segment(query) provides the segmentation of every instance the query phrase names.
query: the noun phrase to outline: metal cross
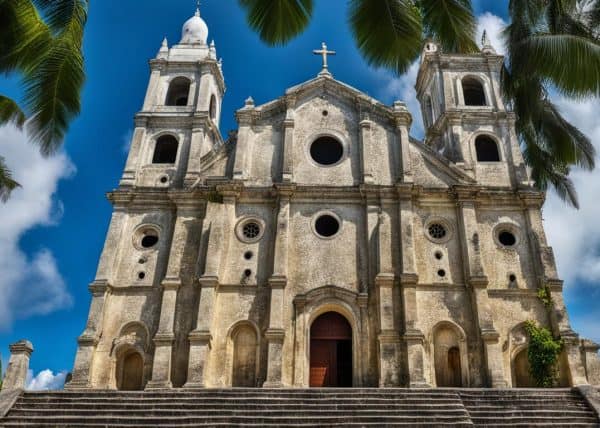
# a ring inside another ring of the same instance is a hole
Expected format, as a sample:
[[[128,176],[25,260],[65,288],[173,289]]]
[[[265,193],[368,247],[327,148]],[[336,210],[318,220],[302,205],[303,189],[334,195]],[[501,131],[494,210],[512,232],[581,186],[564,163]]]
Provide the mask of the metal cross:
[[[331,56],[336,55],[336,51],[329,51],[325,42],[322,42],[322,49],[320,50],[315,50],[312,52],[316,55],[321,55],[323,60],[323,69],[324,71],[328,69],[328,56],[333,55]]]

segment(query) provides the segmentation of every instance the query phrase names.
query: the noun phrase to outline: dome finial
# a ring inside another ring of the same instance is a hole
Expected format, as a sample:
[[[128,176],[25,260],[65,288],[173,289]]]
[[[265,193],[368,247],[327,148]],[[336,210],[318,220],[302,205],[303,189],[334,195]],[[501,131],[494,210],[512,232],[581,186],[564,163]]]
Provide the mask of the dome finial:
[[[196,9],[195,16],[199,17],[201,16],[200,11],[200,0],[196,0]]]
[[[197,7],[195,15],[184,24],[182,32],[182,38],[180,44],[199,45],[206,45],[208,36],[208,28],[205,22],[200,16],[200,1],[197,0]]]

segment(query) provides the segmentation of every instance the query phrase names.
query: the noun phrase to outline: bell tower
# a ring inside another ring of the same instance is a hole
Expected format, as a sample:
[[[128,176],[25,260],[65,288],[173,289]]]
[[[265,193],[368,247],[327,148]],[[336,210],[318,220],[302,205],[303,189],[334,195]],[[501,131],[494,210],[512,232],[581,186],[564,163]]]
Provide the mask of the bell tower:
[[[497,54],[484,32],[481,51],[475,54],[444,54],[436,43],[430,41],[425,44],[416,86],[418,99],[420,103],[426,135],[425,143],[461,168],[483,185],[492,185],[504,187],[515,187],[528,182],[527,174],[514,127],[515,117],[505,106],[500,87],[503,56]]]
[[[135,128],[127,161],[120,185],[124,187],[155,187],[162,188],[181,187],[185,181],[195,182],[202,169],[201,158],[223,143],[219,128],[222,102],[225,91],[222,63],[218,58],[214,41],[208,44],[208,27],[197,8],[196,14],[184,23],[180,43],[170,47],[165,38],[156,57],[150,61],[151,74],[142,110],[135,116]]]

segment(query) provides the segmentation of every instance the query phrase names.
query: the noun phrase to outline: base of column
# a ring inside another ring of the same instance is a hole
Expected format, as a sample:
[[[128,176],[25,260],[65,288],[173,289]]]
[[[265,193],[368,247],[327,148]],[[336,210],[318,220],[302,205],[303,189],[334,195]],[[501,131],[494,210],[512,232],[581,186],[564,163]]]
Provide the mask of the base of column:
[[[183,385],[183,389],[191,390],[195,390],[206,389],[206,385],[204,383],[200,382],[187,382],[187,383]]]
[[[283,383],[281,382],[264,382],[262,388],[267,389],[280,389],[284,387]]]
[[[64,390],[68,391],[81,390],[92,389],[92,385],[88,382],[82,381],[78,382],[76,381],[72,381],[64,385]]]
[[[146,391],[153,390],[163,390],[172,389],[173,387],[172,383],[169,381],[149,381],[146,386],[145,389]]]
[[[421,381],[411,381],[409,385],[409,388],[414,389],[428,389],[433,387],[424,380]]]

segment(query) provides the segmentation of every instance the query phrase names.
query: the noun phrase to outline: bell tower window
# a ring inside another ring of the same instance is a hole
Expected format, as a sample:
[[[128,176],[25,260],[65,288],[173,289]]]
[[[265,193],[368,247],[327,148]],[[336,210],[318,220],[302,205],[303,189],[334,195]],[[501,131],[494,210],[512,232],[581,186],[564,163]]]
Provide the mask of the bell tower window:
[[[478,80],[474,78],[470,77],[465,77],[462,81],[462,86],[465,105],[470,106],[483,106],[487,105],[486,101],[485,92],[482,83]]]
[[[475,142],[475,146],[477,158],[477,162],[500,162],[500,157],[497,144],[493,139],[488,136],[482,135],[476,138]]]
[[[211,120],[215,121],[216,120],[217,112],[217,104],[215,95],[212,95],[210,101],[209,112]]]
[[[159,138],[156,142],[152,164],[173,164],[176,162],[178,147],[178,142],[176,138],[170,135],[166,135]]]
[[[190,80],[184,77],[177,77],[170,83],[166,101],[166,106],[187,106],[188,104],[189,93],[191,84]]]

